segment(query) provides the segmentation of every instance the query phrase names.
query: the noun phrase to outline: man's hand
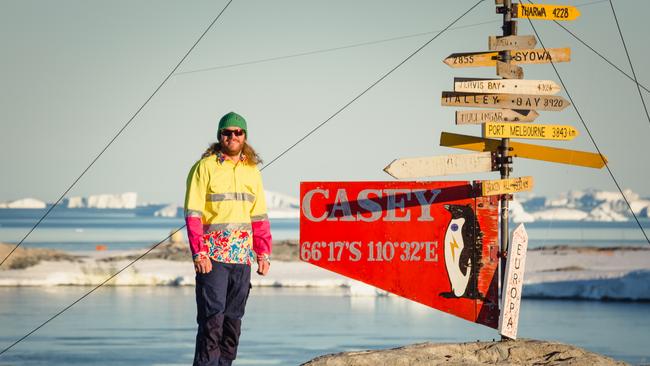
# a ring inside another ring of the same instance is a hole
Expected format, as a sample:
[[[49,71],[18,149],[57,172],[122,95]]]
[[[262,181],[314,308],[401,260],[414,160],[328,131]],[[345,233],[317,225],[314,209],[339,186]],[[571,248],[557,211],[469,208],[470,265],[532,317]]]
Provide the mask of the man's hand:
[[[263,255],[265,256],[258,256],[257,258],[257,262],[258,266],[257,273],[260,275],[265,276],[268,272],[270,268],[270,261],[268,255]]]
[[[195,271],[198,273],[205,274],[209,273],[212,269],[212,265],[211,261],[209,257],[205,255],[200,255],[195,261],[194,259],[194,263]]]

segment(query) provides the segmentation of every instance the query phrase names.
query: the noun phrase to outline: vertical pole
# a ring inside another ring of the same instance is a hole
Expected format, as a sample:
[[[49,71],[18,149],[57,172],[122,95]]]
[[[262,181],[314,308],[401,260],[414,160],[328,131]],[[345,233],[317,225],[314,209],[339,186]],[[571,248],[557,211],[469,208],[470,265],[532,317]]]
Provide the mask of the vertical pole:
[[[506,194],[501,196],[500,205],[500,232],[501,246],[500,250],[502,255],[500,262],[500,288],[503,293],[505,286],[505,275],[506,259],[505,254],[507,253],[509,242],[509,200],[510,196]],[[512,20],[512,0],[504,0],[503,4],[504,8],[503,17],[503,36],[516,35],[516,21]],[[511,167],[508,162],[509,150],[509,138],[503,138],[499,147],[501,158],[500,171],[501,175],[501,179],[508,179]],[[501,61],[507,63],[511,63],[511,56],[510,51],[502,51],[500,54]],[[501,293],[499,298],[503,298],[503,294]],[[507,338],[502,336],[502,340]]]

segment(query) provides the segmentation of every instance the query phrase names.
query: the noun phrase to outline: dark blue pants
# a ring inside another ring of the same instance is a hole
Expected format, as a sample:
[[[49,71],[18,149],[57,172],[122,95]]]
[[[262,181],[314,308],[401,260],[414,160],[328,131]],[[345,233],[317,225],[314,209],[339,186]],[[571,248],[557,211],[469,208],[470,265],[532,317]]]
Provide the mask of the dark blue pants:
[[[206,274],[196,274],[196,293],[198,330],[196,340],[194,366],[229,366],[236,357],[241,329],[241,320],[244,314],[246,302],[250,291],[251,266],[244,264],[230,264],[212,261],[212,271]]]

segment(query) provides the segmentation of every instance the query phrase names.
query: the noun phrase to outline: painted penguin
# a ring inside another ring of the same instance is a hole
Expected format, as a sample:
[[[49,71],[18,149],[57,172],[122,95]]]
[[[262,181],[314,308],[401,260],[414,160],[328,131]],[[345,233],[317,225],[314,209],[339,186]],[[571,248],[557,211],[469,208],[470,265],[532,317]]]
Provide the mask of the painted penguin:
[[[447,227],[444,242],[444,252],[445,264],[452,291],[440,295],[446,297],[462,297],[474,299],[483,298],[477,288],[482,252],[482,236],[479,225],[471,205],[445,205],[445,209],[451,213],[451,219]]]

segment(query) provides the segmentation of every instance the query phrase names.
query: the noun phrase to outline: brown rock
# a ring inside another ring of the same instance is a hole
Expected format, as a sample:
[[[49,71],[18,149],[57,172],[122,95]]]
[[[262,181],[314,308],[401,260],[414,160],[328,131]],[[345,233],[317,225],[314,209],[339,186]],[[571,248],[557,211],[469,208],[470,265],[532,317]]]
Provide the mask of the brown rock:
[[[625,365],[627,364],[571,345],[556,342],[522,339],[514,341],[463,343],[455,344],[445,344],[423,343],[393,349],[368,351],[348,352],[318,357],[302,365],[317,366],[385,366],[455,365],[574,365],[579,366],[604,365]]]
[[[0,270],[17,269],[23,269],[37,264],[41,261],[79,261],[79,257],[67,254],[61,251],[41,248],[26,248],[23,246],[19,246],[14,252],[15,244],[8,244],[0,243],[0,262],[6,258],[8,259],[0,266]],[[12,254],[8,257],[7,257],[10,253]]]

